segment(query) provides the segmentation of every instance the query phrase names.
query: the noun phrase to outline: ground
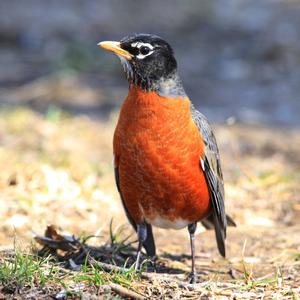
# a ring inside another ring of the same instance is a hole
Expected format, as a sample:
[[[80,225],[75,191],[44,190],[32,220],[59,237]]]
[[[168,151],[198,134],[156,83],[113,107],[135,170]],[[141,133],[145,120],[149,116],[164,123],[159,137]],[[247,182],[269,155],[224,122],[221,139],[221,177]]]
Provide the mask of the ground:
[[[2,109],[0,120],[0,182],[1,190],[0,243],[1,247],[0,284],[0,299],[34,299],[60,297],[95,299],[96,295],[106,295],[105,299],[125,297],[120,287],[136,292],[132,298],[171,299],[228,299],[300,299],[300,237],[299,233],[300,219],[300,172],[299,165],[300,131],[296,129],[283,129],[237,124],[214,124],[220,148],[225,180],[227,213],[235,219],[237,227],[228,229],[227,244],[227,259],[222,259],[217,252],[214,233],[198,228],[196,238],[197,268],[199,272],[199,284],[194,286],[186,285],[191,262],[187,230],[169,231],[158,229],[154,231],[159,257],[157,274],[149,273],[137,274],[131,269],[120,269],[107,272],[106,267],[82,265],[80,271],[73,271],[48,258],[37,258],[35,249],[42,247],[32,240],[36,234],[43,235],[47,225],[54,224],[62,230],[81,238],[91,236],[87,241],[88,246],[107,246],[103,251],[111,251],[110,227],[116,240],[121,241],[133,233],[126,219],[115,187],[112,164],[112,136],[118,113],[111,113],[107,120],[92,119],[84,116],[72,115],[52,106],[43,114],[27,107]],[[119,247],[112,256],[119,267],[124,267],[124,260],[117,260]],[[134,252],[131,248],[127,268],[133,261]],[[129,240],[135,241],[134,233]]]

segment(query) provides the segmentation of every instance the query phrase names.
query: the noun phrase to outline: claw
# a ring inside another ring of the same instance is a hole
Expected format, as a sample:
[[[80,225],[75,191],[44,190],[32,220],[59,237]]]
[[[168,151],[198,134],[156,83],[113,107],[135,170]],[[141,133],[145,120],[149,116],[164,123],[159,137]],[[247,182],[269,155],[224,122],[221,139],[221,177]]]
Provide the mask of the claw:
[[[190,278],[189,284],[190,283],[191,284],[195,284],[197,281],[197,276],[196,272],[194,273],[195,272],[191,272],[189,276]]]

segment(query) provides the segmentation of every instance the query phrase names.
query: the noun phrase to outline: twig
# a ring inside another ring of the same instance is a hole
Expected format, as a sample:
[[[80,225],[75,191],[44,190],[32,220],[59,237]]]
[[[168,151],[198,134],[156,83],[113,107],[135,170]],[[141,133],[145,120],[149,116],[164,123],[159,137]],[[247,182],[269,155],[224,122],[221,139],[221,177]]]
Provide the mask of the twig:
[[[130,270],[128,268],[124,268],[109,264],[98,261],[97,261],[92,257],[89,256],[88,258],[88,262],[92,265],[101,267],[104,271],[109,272],[117,272]]]
[[[131,299],[142,300],[146,299],[145,298],[145,297],[137,293],[122,286],[115,283],[109,283],[109,285],[113,291],[122,297],[127,297]]]
[[[174,283],[178,285],[178,287],[187,289],[191,291],[207,286],[210,283],[206,281],[199,283],[193,284],[189,284],[191,283],[183,281],[176,279],[178,278],[170,278],[169,275],[162,275],[155,273],[148,273],[144,272],[140,274],[140,275],[142,279],[145,279],[150,281],[157,280],[161,282],[170,283]],[[123,268],[113,265],[105,263],[99,262],[92,258],[89,258],[89,262],[94,265],[100,266],[104,271],[109,272],[117,272],[129,270],[128,268]],[[216,282],[218,283],[214,283],[216,287],[223,288],[230,288],[235,287],[238,285],[232,283],[220,282]]]

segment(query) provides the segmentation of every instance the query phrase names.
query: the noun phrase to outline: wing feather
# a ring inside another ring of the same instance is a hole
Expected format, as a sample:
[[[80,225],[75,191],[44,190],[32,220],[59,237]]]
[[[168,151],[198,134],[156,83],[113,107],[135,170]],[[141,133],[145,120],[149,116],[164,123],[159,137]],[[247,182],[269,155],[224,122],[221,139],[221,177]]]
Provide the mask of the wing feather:
[[[224,195],[224,186],[218,147],[212,128],[205,116],[198,111],[192,106],[191,111],[193,119],[203,139],[205,146],[205,150],[204,157],[200,158],[200,165],[204,172],[208,186],[212,205],[212,215],[207,218],[203,223],[213,223],[214,225],[217,243],[220,254],[225,257],[225,244],[227,221],[228,217],[225,212]]]

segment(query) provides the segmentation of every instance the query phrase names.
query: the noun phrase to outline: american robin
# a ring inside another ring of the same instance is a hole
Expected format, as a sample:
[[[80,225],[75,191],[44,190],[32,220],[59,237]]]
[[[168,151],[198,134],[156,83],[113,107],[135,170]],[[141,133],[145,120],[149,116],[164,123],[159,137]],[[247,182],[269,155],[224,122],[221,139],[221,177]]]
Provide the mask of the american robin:
[[[194,238],[197,222],[201,221],[207,228],[214,227],[218,247],[220,254],[225,257],[225,242],[227,225],[235,225],[233,220],[225,214],[223,180],[217,143],[211,127],[205,116],[195,109],[185,92],[180,78],[177,71],[177,63],[171,46],[164,40],[156,35],[144,34],[136,34],[123,38],[120,42],[104,41],[97,45],[116,54],[120,59],[129,83],[129,93],[122,106],[113,141],[115,174],[116,183],[127,217],[137,233],[138,239],[138,251],[135,269],[139,269],[141,249],[144,247],[149,257],[156,257],[155,245],[152,230],[152,225],[163,228],[180,229],[187,226],[190,236],[192,262],[191,283],[196,281]]]

